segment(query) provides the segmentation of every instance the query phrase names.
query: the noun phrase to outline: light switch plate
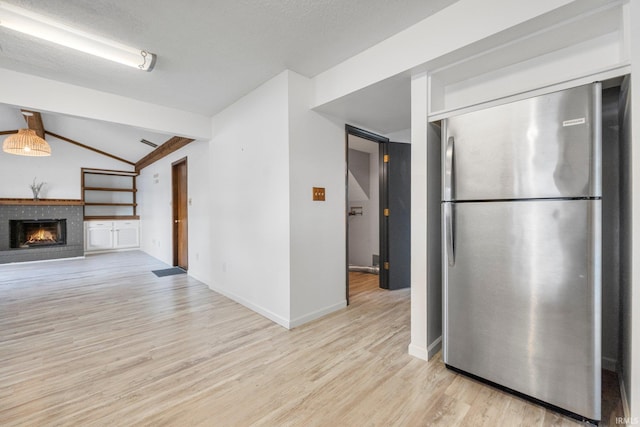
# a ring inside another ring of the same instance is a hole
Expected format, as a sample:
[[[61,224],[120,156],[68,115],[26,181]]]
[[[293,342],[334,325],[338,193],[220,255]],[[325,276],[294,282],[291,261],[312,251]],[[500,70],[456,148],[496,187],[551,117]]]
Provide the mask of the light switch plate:
[[[313,187],[312,193],[313,195],[313,200],[316,201],[325,201],[325,188],[323,187]]]

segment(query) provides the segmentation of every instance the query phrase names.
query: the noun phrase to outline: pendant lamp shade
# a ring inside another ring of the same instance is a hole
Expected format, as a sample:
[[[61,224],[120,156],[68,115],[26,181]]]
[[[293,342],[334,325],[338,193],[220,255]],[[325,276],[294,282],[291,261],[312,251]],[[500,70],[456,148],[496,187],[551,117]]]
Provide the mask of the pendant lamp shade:
[[[9,136],[4,140],[3,147],[3,151],[12,154],[27,156],[51,156],[51,149],[48,143],[37,135],[33,129],[19,129],[17,133]]]

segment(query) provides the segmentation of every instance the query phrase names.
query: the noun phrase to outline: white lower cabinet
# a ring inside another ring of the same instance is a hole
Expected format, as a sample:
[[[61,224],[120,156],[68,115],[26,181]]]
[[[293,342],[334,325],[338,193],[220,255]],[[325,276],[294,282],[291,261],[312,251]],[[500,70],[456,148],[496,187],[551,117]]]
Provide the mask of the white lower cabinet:
[[[136,248],[140,246],[139,237],[139,221],[114,221],[114,249],[132,248]]]
[[[85,223],[85,250],[86,252],[102,250],[108,250],[113,249],[113,222],[106,222],[90,221]]]
[[[139,221],[135,220],[119,220],[115,221],[85,221],[85,252],[138,248],[139,246]]]

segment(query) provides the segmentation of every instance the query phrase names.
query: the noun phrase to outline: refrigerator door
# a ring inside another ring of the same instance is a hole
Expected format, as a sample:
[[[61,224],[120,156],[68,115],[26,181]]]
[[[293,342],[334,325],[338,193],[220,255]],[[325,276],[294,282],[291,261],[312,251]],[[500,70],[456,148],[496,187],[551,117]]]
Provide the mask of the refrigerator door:
[[[443,201],[523,199],[527,198],[590,197],[601,197],[601,101],[601,91],[599,82],[466,114],[445,120],[443,126]]]
[[[574,201],[547,200],[480,203],[443,203],[444,343],[443,357],[446,364],[593,420],[600,420],[601,396],[600,322],[601,304],[600,277],[601,201],[582,200]]]

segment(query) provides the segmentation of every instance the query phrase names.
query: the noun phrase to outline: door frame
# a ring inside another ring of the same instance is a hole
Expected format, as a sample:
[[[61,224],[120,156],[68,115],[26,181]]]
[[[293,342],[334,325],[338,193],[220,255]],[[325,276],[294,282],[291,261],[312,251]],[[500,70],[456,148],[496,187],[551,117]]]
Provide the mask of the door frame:
[[[381,265],[379,278],[380,282],[379,286],[383,289],[388,280],[388,276],[382,267],[382,263],[387,259],[388,251],[388,225],[383,214],[384,206],[386,206],[388,196],[386,185],[387,174],[384,161],[384,157],[386,148],[385,144],[391,141],[387,138],[379,135],[345,123],[345,224],[346,236],[345,240],[346,250],[345,258],[346,272],[346,302],[348,306],[350,302],[349,295],[349,217],[348,213],[349,199],[349,154],[349,136],[352,135],[378,143],[379,157],[379,166],[378,170],[379,174],[379,222],[380,226],[379,231],[380,252],[379,257]]]
[[[185,173],[185,180],[184,185],[186,194],[185,201],[183,205],[184,211],[188,218],[188,161],[187,157],[185,157],[176,161],[171,164],[172,201],[172,239],[173,261],[173,266],[178,266],[186,270],[188,269],[188,223],[183,229],[183,235],[180,235],[180,228],[178,223],[179,189],[178,181],[179,177],[177,171],[179,167],[184,167]],[[183,239],[187,254],[186,258],[184,261],[184,266],[179,266],[179,245],[180,239]]]

